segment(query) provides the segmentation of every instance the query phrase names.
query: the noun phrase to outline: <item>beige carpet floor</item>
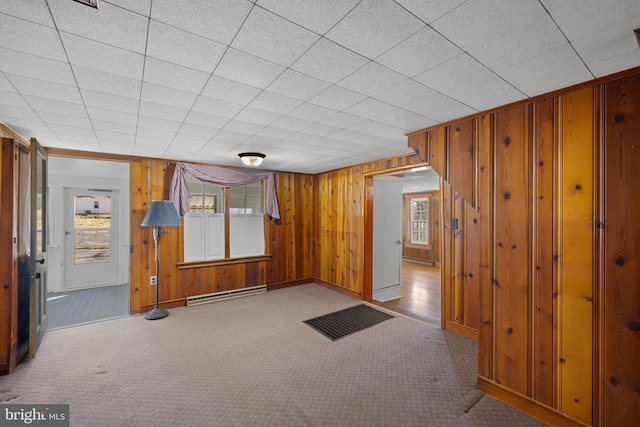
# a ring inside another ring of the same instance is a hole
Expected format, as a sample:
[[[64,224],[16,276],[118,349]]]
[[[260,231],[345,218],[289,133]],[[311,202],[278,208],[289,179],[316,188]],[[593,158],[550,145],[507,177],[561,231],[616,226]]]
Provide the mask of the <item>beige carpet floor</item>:
[[[313,284],[309,284],[242,298],[198,306],[171,309],[169,317],[154,322],[135,316],[49,332],[36,358],[19,366],[13,374],[0,378],[0,403],[69,404],[71,426],[472,426],[539,426],[543,424],[479,392],[476,388],[476,342],[397,313],[394,318],[336,341],[331,341],[302,321],[361,303],[360,301]]]

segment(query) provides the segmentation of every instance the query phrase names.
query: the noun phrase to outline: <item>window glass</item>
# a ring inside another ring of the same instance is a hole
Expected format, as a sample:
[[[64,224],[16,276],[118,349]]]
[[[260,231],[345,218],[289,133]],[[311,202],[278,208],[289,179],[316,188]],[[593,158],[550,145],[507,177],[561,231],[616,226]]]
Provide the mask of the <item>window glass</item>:
[[[263,213],[263,181],[252,183],[244,186],[230,187],[230,205],[229,214],[258,214]]]
[[[428,198],[411,198],[411,243],[418,244],[428,244],[428,221],[429,205]]]

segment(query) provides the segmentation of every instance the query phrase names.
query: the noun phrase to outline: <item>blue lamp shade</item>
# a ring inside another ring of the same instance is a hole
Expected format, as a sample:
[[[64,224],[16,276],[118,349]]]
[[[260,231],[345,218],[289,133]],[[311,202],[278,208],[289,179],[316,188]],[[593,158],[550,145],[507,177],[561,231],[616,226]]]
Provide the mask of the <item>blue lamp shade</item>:
[[[181,226],[181,222],[174,204],[170,201],[160,200],[158,201],[152,201],[151,205],[144,218],[141,225],[149,227],[164,227]]]

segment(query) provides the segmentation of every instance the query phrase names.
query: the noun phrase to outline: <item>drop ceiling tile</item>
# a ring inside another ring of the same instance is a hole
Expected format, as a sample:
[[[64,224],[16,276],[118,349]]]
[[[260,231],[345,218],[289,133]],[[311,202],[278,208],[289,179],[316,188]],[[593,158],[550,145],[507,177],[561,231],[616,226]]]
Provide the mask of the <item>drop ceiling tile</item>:
[[[214,140],[219,141],[232,142],[236,143],[240,143],[246,140],[250,137],[250,134],[242,132],[242,133],[229,130],[223,129],[214,137]]]
[[[370,120],[365,121],[349,129],[359,132],[395,141],[403,142],[407,142],[407,137],[403,134],[406,132],[402,129]]]
[[[635,67],[640,65],[640,55],[638,55],[638,45],[633,34],[633,29],[640,27],[640,2],[633,0],[628,0],[612,2],[605,2],[594,0],[578,2],[570,0],[560,2],[556,0],[544,0],[543,3],[585,63],[596,77],[604,76],[618,71]]]
[[[51,27],[55,27],[45,0],[33,0],[26,2],[23,0],[3,0],[0,4],[0,12],[8,15]]]
[[[372,119],[378,122],[390,125],[403,130],[405,133],[430,126],[434,125],[438,122],[420,115],[398,108],[394,108],[394,109]]]
[[[365,118],[357,116],[343,112],[336,112],[336,113],[320,121],[321,123],[340,128],[347,128],[355,125],[365,120]]]
[[[190,110],[152,103],[147,101],[141,101],[139,112],[140,116],[152,117],[157,119],[178,122],[183,122]]]
[[[97,107],[87,106],[87,110],[91,119],[106,122],[111,122],[116,124],[120,124],[132,126],[137,126],[138,117],[137,114],[124,113],[119,111],[109,110]]]
[[[420,105],[424,99],[433,95],[435,91],[413,80],[406,80],[401,83],[386,90],[376,95],[375,98],[391,105],[403,108],[417,113],[419,112],[412,109]]]
[[[145,62],[144,77],[144,81],[150,83],[192,93],[199,94],[203,89],[209,78],[210,74],[188,68],[153,58],[147,57]]]
[[[260,131],[265,126],[264,124],[249,122],[241,120],[236,119],[232,119],[227,123],[223,129],[224,131],[228,131],[247,134],[252,135]]]
[[[111,46],[91,40],[71,34],[61,32],[60,35],[64,43],[71,64],[126,77],[134,79],[141,79],[143,74],[144,64],[144,56],[140,54],[123,49]]]
[[[395,0],[405,8],[428,24],[453,10],[461,4],[466,2],[468,0],[438,0],[434,1],[414,0]]]
[[[23,109],[31,109],[31,106],[25,100],[21,94],[13,92],[0,91],[0,105],[1,105]],[[1,117],[0,121],[2,121]]]
[[[75,80],[71,68],[67,62],[62,62],[14,51],[0,47],[0,57],[5,58],[12,58],[12,61],[0,61],[0,71],[8,73],[56,83],[69,85],[71,86],[75,85]]]
[[[277,139],[277,140],[286,138],[290,136],[295,131],[278,128],[271,126],[265,126],[263,129],[256,133],[256,135],[271,138]]]
[[[86,107],[82,104],[66,102],[26,95],[24,97],[28,104],[37,112],[49,112],[64,115],[76,116],[80,118],[86,117]]]
[[[47,0],[57,26],[60,31],[74,34],[110,45],[143,54],[145,50],[148,18],[106,2],[101,2],[99,12],[92,8],[67,0]]]
[[[156,21],[151,20],[150,25],[147,46],[147,55],[152,57],[200,71],[212,73],[227,48],[225,45]]]
[[[16,75],[6,74],[10,81],[21,94],[35,96],[40,98],[53,99],[65,102],[69,102],[79,104],[83,103],[78,87],[59,84]]]
[[[388,104],[378,100],[371,98],[367,98],[361,102],[343,111],[346,112],[345,113],[356,116],[370,119],[384,114],[394,109],[394,106]]]
[[[149,16],[151,5],[151,0],[107,0],[111,3],[119,6],[123,8],[140,14],[145,16]]]
[[[310,103],[340,111],[348,108],[366,99],[368,97],[335,85],[333,85],[309,100]]]
[[[164,135],[152,136],[152,137],[141,135],[136,135],[136,148],[144,146],[153,146],[159,149],[163,146],[163,151],[169,146],[173,139],[174,134],[162,134]]]
[[[375,58],[420,30],[425,24],[396,3],[388,0],[365,0],[360,3],[335,26],[326,34],[327,38],[370,59]]]
[[[199,96],[192,109],[193,110],[221,117],[232,118],[238,114],[242,110],[243,106],[203,96]]]
[[[144,137],[146,138],[141,138],[141,140],[136,142],[133,153],[135,156],[148,157],[162,157],[167,149],[168,143],[163,145],[157,144],[154,138],[148,138]]]
[[[0,73],[0,91],[9,92],[16,92],[16,90],[9,80],[6,78],[4,74]]]
[[[233,81],[264,89],[276,79],[280,75],[284,72],[285,68],[280,65],[273,63],[234,49],[228,49],[215,71],[214,75],[226,78]]]
[[[229,121],[229,117],[222,117],[209,114],[192,110],[190,111],[185,120],[185,123],[188,123],[211,128],[218,129],[223,128],[225,124]]]
[[[40,118],[34,110],[32,109],[25,103],[24,107],[22,107],[0,103],[0,117],[3,117],[0,121],[4,123],[9,124],[9,122],[24,121],[42,122]]]
[[[148,127],[144,127],[140,124],[137,129],[136,137],[136,141],[139,142],[141,137],[157,139],[159,138],[166,141],[170,137],[172,141],[176,133],[175,131],[171,132],[164,130],[156,128]]]
[[[184,109],[190,109],[197,99],[198,95],[196,94],[177,90],[166,87],[144,82],[142,86],[141,100],[163,105]]]
[[[253,5],[249,1],[239,0],[219,0],[213,3],[209,0],[154,0],[151,18],[166,23],[178,28],[227,45],[232,41]]]
[[[340,131],[341,129],[336,127],[320,123],[316,123],[304,129],[304,133],[319,136],[327,136],[331,135]]]
[[[517,32],[507,37],[501,37],[482,44],[468,51],[470,55],[489,68],[496,71],[509,67],[558,48],[566,44],[567,40],[550,16],[546,15],[537,20],[524,23]]]
[[[138,120],[137,128],[143,127],[156,129],[160,131],[166,132],[168,134],[175,134],[181,127],[182,121],[174,121],[164,118],[153,117],[141,115]]]
[[[102,143],[103,139],[111,142],[110,143],[116,142],[133,144],[135,141],[135,134],[126,134],[96,129],[95,133],[98,139]]]
[[[404,81],[408,80],[408,78],[390,69],[372,61],[349,76],[337,83],[337,85],[368,96],[373,96],[383,91]]]
[[[336,110],[334,110],[320,106],[308,103],[305,103],[290,112],[289,116],[305,120],[312,122],[316,121],[320,121],[334,114],[335,114]]]
[[[593,78],[571,46],[567,44],[563,47],[498,72],[501,77],[529,96],[534,96],[566,87],[589,80]]]
[[[214,136],[221,129],[216,129],[214,128],[197,125],[189,123],[183,123],[179,130],[179,134],[185,138],[192,136],[205,137],[208,139]]]
[[[270,111],[275,113],[286,114],[303,103],[303,101],[265,90],[264,90],[248,105],[253,108],[258,108],[266,111]]]
[[[97,135],[99,131],[100,132],[104,132],[108,134],[112,133],[126,135],[134,137],[136,132],[136,125],[128,125],[98,120],[92,118],[91,121],[93,127]]]
[[[319,34],[323,34],[341,20],[343,16],[351,10],[358,2],[358,0],[329,0],[321,1],[291,0],[284,2],[280,0],[260,0],[256,3],[262,7],[271,11],[276,14],[297,24]]]
[[[67,138],[95,138],[95,134],[93,130],[89,127],[85,126],[75,126],[68,124],[53,122],[49,125],[50,129],[58,135],[63,141]]]
[[[284,116],[271,124],[271,126],[282,129],[296,132],[308,127],[314,123],[313,121],[305,120],[300,118],[289,116]]]
[[[268,87],[269,91],[305,101],[310,99],[329,87],[329,83],[325,82],[290,69],[288,69]]]
[[[259,146],[265,149],[269,148],[274,144],[278,142],[279,138],[274,138],[268,137],[261,135],[257,134],[250,137],[244,144],[251,144],[255,146]]]
[[[489,41],[505,37],[510,37],[519,32],[522,27],[526,27],[530,21],[536,21],[548,13],[538,1],[522,0],[495,0],[489,7],[485,0],[469,0],[440,18],[431,23],[431,27],[462,49],[468,51]]]
[[[135,99],[98,92],[87,89],[80,89],[84,103],[88,106],[98,107],[103,109],[119,111],[127,113],[137,114],[139,106],[139,100]]]
[[[282,117],[282,114],[272,112],[255,108],[246,107],[234,118],[236,119],[259,124],[266,125],[270,124],[281,117]]]
[[[289,66],[318,40],[319,36],[268,11],[258,7],[254,7],[231,44],[233,48],[237,49],[283,66]]]
[[[436,120],[441,122],[451,120],[478,112],[477,110],[439,93],[436,93],[425,98],[418,103],[406,106],[408,110],[424,116],[430,119]]]
[[[417,81],[449,97],[480,111],[526,98],[526,96],[493,72],[466,54],[462,54],[448,61],[415,77]]]
[[[180,146],[188,146],[197,147],[196,151],[210,140],[212,136],[214,136],[217,131],[215,133],[207,135],[194,135],[186,134],[181,131],[176,134],[176,135],[171,146],[173,148]]]
[[[50,27],[26,21],[6,15],[0,13],[0,46],[15,51],[23,52],[49,59],[60,61],[66,61],[65,53],[56,30]]]
[[[369,60],[353,52],[326,39],[322,38],[300,57],[297,61],[292,64],[290,68],[300,72],[331,83],[335,83],[341,80],[369,62]]]
[[[262,92],[262,90],[258,88],[213,75],[208,81],[201,94],[202,95],[238,104],[248,104]]]
[[[79,66],[74,66],[73,68],[76,79],[80,88],[113,95],[135,99],[139,99],[141,87],[141,81],[134,79],[87,68]]]
[[[460,49],[429,27],[425,27],[417,33],[377,58],[375,61],[411,78],[412,77],[441,63],[462,53]]]

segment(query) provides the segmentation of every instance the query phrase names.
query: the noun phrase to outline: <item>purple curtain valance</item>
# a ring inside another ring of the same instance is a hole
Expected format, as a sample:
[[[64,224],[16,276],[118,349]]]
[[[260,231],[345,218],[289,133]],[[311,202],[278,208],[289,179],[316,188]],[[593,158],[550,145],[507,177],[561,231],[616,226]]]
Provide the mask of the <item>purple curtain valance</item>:
[[[179,162],[177,164],[172,178],[170,190],[170,200],[173,202],[180,217],[184,216],[188,209],[188,202],[190,194],[185,178],[185,173],[188,173],[199,180],[227,187],[239,186],[263,180],[267,180],[266,200],[266,208],[267,212],[272,219],[280,219],[279,209],[276,195],[275,180],[274,172],[247,173],[221,167],[202,165],[197,165]]]

